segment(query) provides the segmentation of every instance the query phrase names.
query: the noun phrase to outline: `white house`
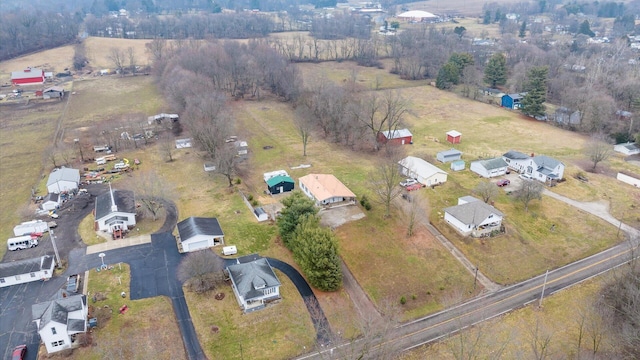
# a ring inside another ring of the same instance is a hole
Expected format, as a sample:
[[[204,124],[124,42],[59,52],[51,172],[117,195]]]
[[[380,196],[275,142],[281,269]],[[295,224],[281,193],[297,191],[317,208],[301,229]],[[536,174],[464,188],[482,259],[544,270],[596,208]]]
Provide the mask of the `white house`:
[[[525,172],[526,168],[529,164],[530,156],[526,154],[517,151],[511,150],[501,156],[507,164],[509,168],[521,173]]]
[[[500,176],[505,175],[507,170],[507,163],[500,156],[499,158],[488,159],[475,161],[471,162],[470,166],[470,170],[478,174],[483,177],[488,178]]]
[[[563,178],[565,166],[562,162],[544,155],[539,155],[530,159],[530,163],[525,172],[531,175],[535,179],[539,181],[544,182],[555,180],[559,180]]]
[[[54,210],[58,208],[60,204],[59,201],[59,194],[53,193],[48,193],[44,198],[41,204],[41,209],[49,211]]]
[[[110,188],[108,192],[100,195],[96,198],[94,213],[95,217],[95,230],[104,231],[110,233],[128,230],[136,225],[136,211],[134,195],[133,191],[123,190],[113,190]]]
[[[279,288],[281,284],[266,258],[263,258],[256,255],[251,255],[236,259],[236,264],[228,266],[227,269],[232,284],[232,288],[240,307],[245,313],[254,311],[265,307],[268,302],[280,299]]]
[[[80,182],[80,173],[78,169],[75,169],[63,167],[58,169],[54,169],[50,174],[46,184],[48,193],[53,193],[58,194],[62,192],[69,192],[77,189]]]
[[[409,156],[399,161],[401,173],[404,175],[415,179],[419,182],[425,185],[430,186],[441,184],[447,181],[447,172],[420,158],[412,156]]]
[[[633,155],[640,154],[640,146],[634,143],[628,142],[627,143],[623,143],[615,145],[614,147],[614,151],[619,152],[623,154],[628,156]]]
[[[196,251],[219,245],[224,245],[224,234],[217,219],[216,218],[190,217],[183,220],[177,224],[179,239],[182,248],[182,252],[189,252]]]
[[[500,230],[504,214],[492,206],[478,199],[468,196],[459,199],[458,205],[450,207],[444,209],[445,215],[444,220],[461,234],[465,236],[481,237],[485,234],[489,234],[493,231]]]
[[[299,185],[301,190],[310,198],[315,201],[317,206],[326,206],[349,205],[356,203],[356,195],[350,190],[332,174],[309,174],[299,178]]]
[[[87,305],[87,300],[85,295],[75,295],[64,298],[32,305],[32,319],[36,324],[40,337],[46,348],[48,353],[54,353],[71,347],[77,334],[84,333],[87,331],[87,318],[88,314]]]
[[[53,270],[55,265],[55,261],[51,255],[45,255],[45,256],[29,259],[0,263],[0,288],[34,281],[47,280],[51,278],[53,274]]]

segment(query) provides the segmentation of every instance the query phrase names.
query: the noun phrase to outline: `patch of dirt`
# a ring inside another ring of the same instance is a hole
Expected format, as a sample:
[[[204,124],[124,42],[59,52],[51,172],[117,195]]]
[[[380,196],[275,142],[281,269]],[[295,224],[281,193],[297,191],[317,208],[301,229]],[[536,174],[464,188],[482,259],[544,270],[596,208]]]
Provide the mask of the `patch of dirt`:
[[[330,227],[335,228],[340,226],[346,223],[364,218],[366,216],[362,210],[357,206],[343,206],[338,208],[328,209],[324,209],[320,211],[319,215],[321,219],[320,221],[321,225]]]

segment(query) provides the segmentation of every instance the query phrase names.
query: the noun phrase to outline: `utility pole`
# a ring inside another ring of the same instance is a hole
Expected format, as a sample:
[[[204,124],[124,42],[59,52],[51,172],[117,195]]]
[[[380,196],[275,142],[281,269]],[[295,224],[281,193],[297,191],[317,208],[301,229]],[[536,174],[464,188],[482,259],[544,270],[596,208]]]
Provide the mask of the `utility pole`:
[[[477,265],[475,268],[474,286],[474,292],[476,289],[477,283],[478,271],[479,269]]]
[[[539,303],[539,307],[542,307],[542,303],[544,294],[545,291],[548,274],[549,271],[547,270],[545,274],[543,286]]]
[[[55,238],[54,231],[51,229],[49,229],[50,236],[56,259],[56,267],[59,268],[61,267],[61,262],[57,247],[55,240]]]

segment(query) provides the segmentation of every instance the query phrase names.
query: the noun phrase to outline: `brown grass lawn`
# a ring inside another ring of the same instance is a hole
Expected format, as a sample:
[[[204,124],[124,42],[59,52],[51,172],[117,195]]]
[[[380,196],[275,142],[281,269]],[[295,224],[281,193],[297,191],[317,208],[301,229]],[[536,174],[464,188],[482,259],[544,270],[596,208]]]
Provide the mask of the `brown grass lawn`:
[[[226,285],[214,291],[198,294],[185,290],[185,295],[201,345],[209,359],[277,359],[290,358],[308,351],[314,346],[315,332],[311,319],[302,299],[291,281],[283,274],[276,269],[276,273],[282,284],[279,291],[283,299],[264,309],[247,314],[243,314],[238,305],[230,285]],[[214,295],[219,292],[226,293],[223,300],[215,300]],[[219,328],[218,332],[211,331],[214,326]]]
[[[123,299],[120,295],[121,291],[129,292],[130,273],[128,264],[114,264],[111,270],[96,272],[94,268],[90,272],[88,289],[89,293],[88,298],[90,309],[90,317],[98,317],[98,327],[94,329],[91,335],[93,346],[79,348],[74,350],[71,356],[58,355],[49,358],[58,359],[81,359],[96,360],[108,358],[132,358],[175,359],[187,359],[170,299],[163,297],[158,297],[133,301],[127,298]],[[107,298],[96,302],[91,301],[93,294],[101,294]],[[118,309],[125,304],[130,308],[124,315],[118,313]],[[40,354],[46,357],[46,352],[42,346]]]

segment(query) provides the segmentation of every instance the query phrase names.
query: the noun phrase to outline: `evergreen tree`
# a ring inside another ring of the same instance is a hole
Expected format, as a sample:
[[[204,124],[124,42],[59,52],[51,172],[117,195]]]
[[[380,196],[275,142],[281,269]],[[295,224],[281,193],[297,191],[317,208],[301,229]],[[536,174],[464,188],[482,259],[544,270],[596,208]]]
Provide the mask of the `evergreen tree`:
[[[453,63],[458,69],[459,76],[460,75],[462,75],[464,68],[469,65],[474,65],[474,59],[472,55],[468,53],[453,53],[450,57],[448,61],[449,63]]]
[[[446,64],[441,67],[438,73],[436,80],[436,87],[440,89],[449,89],[453,85],[458,84],[460,76],[458,68],[455,64],[451,62],[447,62]]]
[[[497,85],[504,85],[507,79],[506,74],[506,59],[503,53],[495,53],[489,60],[484,72],[484,81],[488,84],[494,89]]]
[[[526,35],[526,31],[527,25],[526,20],[524,20],[521,25],[519,32],[519,35],[517,35],[521,38],[524,38]]]
[[[317,219],[314,215],[309,215],[304,216],[295,231],[295,244],[294,258],[305,274],[311,285],[323,291],[334,291],[339,289],[342,284],[342,274],[337,241],[332,231],[327,228],[321,228]]]
[[[277,222],[278,227],[281,239],[286,247],[293,251],[294,244],[293,243],[296,228],[305,215],[315,215],[318,211],[313,201],[301,192],[299,191],[295,191],[288,197],[282,200],[282,204],[285,206]]]
[[[486,10],[485,15],[484,13],[483,24],[485,24],[486,25],[491,23],[492,18],[490,10]]]
[[[497,9],[495,13],[495,15],[494,22],[498,22],[502,20],[505,15],[501,13],[500,9]]]
[[[521,101],[523,113],[529,116],[536,117],[545,115],[545,107],[543,103],[546,101],[547,85],[548,67],[544,66],[540,66],[538,67],[534,67],[529,70],[527,74],[527,78],[528,80],[526,89],[527,93]]]
[[[581,24],[578,31],[578,34],[582,34],[586,35],[590,37],[594,37],[595,35],[595,33],[590,29],[590,25],[588,21],[589,20],[584,20],[583,24],[582,22]]]

